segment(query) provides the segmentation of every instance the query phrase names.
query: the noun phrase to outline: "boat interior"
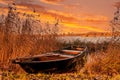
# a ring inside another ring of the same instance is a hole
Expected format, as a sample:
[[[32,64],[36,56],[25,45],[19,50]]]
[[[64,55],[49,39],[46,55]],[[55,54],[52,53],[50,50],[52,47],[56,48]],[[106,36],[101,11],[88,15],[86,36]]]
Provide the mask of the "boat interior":
[[[69,49],[64,49],[57,51],[53,52],[55,51],[43,54],[37,55],[26,57],[16,59],[15,62],[28,62],[41,61],[48,61],[57,60],[61,60],[69,58],[72,58],[79,54],[83,51],[83,48],[77,48],[73,50]]]

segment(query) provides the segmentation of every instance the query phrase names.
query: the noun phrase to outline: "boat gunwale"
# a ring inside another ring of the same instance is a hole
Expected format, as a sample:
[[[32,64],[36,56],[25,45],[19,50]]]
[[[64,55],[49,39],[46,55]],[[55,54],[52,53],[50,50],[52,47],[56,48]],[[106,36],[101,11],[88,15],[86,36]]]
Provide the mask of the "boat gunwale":
[[[62,61],[66,60],[73,59],[83,54],[85,54],[83,53],[87,50],[86,49],[85,47],[84,50],[80,52],[80,53],[76,55],[71,55],[74,56],[70,58],[58,59],[52,60],[40,61],[29,61],[21,62],[23,61],[15,62],[15,64],[26,64],[39,63],[46,63],[53,62]],[[30,57],[25,57],[27,58],[16,58],[19,59],[29,59]],[[31,57],[31,58],[36,58],[40,56],[33,56],[35,57]],[[64,54],[60,54],[58,55],[62,55]],[[57,54],[59,53],[54,53]],[[43,55],[44,55],[44,54],[43,53]],[[15,60],[15,59],[14,58],[14,60]]]
[[[20,62],[22,61],[18,62],[14,62],[18,64],[21,64],[30,63],[28,64],[32,63],[30,64],[35,63],[44,63],[53,62],[62,61],[66,60],[73,59],[83,54],[84,52],[85,51],[82,52],[77,55],[70,58],[58,59],[53,60],[41,61],[30,61]]]
[[[28,64],[32,63],[30,64],[35,63],[44,63],[53,62],[62,61],[70,59],[73,59],[75,57],[70,58],[60,59],[55,60],[57,59],[53,60],[41,61],[32,61],[20,62],[16,62],[21,64],[22,62],[22,64],[25,63],[30,63]]]

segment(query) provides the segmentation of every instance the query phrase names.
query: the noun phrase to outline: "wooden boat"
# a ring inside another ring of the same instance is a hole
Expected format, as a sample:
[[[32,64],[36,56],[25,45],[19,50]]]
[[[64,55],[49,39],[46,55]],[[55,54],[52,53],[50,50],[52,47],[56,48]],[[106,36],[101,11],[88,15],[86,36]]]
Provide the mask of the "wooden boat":
[[[46,72],[61,72],[68,71],[75,66],[76,63],[79,59],[82,63],[83,59],[84,55],[85,57],[85,53],[87,49],[88,48],[74,48],[68,47],[70,48],[66,48],[59,50],[47,53],[34,56],[30,57],[24,57],[13,59],[12,62],[16,64],[19,64],[26,72],[31,73]]]

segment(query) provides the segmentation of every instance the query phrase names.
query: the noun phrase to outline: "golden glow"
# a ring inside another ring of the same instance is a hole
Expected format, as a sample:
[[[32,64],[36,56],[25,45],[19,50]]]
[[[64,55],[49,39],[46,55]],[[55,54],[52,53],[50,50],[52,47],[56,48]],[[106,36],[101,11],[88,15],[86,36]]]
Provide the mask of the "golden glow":
[[[80,10],[76,8],[81,8],[79,2],[78,4],[74,3],[76,4],[70,4],[66,5],[61,3],[65,1],[66,0],[42,0],[26,2],[27,1],[23,0],[24,1],[18,4],[18,5],[16,4],[17,11],[23,14],[25,13],[30,14],[37,15],[41,15],[35,18],[42,20],[40,21],[44,23],[49,22],[50,24],[54,24],[56,21],[56,19],[59,19],[60,20],[59,24],[60,28],[64,28],[62,30],[66,32],[79,32],[81,30],[85,31],[85,30],[89,32],[93,31],[98,32],[105,32],[104,28],[105,30],[106,23],[104,23],[109,21],[109,18],[107,16],[100,14],[102,15],[96,14],[98,13],[90,15],[89,16],[89,12],[84,13],[84,16],[81,16],[82,10],[81,13],[77,10]],[[6,0],[5,1],[3,0],[2,1],[0,0],[0,5],[2,5],[3,7],[0,6],[0,10],[4,10],[0,12],[1,13],[7,13],[7,5]],[[47,3],[42,5],[38,3],[42,3],[40,2]],[[36,9],[36,10],[35,14],[32,10],[33,10]],[[59,9],[57,9],[56,10],[55,5],[57,7],[59,7]],[[99,22],[99,24],[96,24],[96,22]],[[47,5],[45,4],[51,4],[51,5]],[[76,9],[74,10],[72,12],[72,9]],[[54,6],[55,9],[52,9]],[[64,7],[67,6],[67,8]],[[77,1],[79,0],[75,0]],[[53,6],[51,7],[49,6]],[[17,3],[17,0],[16,1]],[[48,8],[49,7],[51,8]]]
[[[72,16],[73,18],[72,14],[68,13],[66,13],[58,11],[52,10],[48,10],[48,12],[60,15],[68,17]]]
[[[71,32],[71,30],[76,29],[73,31],[77,32],[78,31],[74,31],[76,30],[80,29],[78,30],[83,29],[85,29],[89,31],[102,32],[103,32],[105,31],[97,28],[95,28],[88,26],[82,26],[78,23],[73,23],[66,21],[68,22],[62,22],[58,23],[60,24],[61,27],[61,25],[67,27],[64,31],[67,33],[67,32]],[[43,22],[47,22],[47,20],[50,24],[54,24],[55,22],[55,17],[52,16],[48,14],[41,14],[41,16],[37,18],[39,19],[43,21]],[[27,14],[36,14],[36,15],[40,13],[33,13],[32,11],[28,10],[27,9]],[[17,12],[26,13],[26,11],[21,10],[17,10],[19,11]],[[22,8],[24,8],[23,6]],[[20,8],[21,8],[21,7],[20,6]]]
[[[108,18],[104,16],[96,15],[98,16],[87,16],[81,19],[87,21],[95,22],[99,21],[98,22],[104,21],[108,21]]]
[[[71,28],[84,29],[97,32],[103,32],[105,31],[100,29],[89,27],[91,26],[82,26],[78,24],[72,23],[62,23],[63,25],[68,27]],[[69,32],[70,32],[70,31],[69,30]]]
[[[21,6],[17,5],[16,8],[19,9],[27,9],[29,8],[25,6]]]
[[[56,5],[62,5],[56,2],[62,1],[60,0],[39,0],[42,2],[47,4]]]

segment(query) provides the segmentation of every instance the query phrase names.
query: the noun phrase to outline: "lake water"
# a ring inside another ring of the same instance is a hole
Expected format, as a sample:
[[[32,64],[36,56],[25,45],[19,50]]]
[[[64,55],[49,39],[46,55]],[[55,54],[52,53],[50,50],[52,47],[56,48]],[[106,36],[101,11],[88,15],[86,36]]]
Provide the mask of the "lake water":
[[[87,37],[73,36],[65,36],[63,37],[59,37],[59,40],[63,42],[68,42],[66,43],[71,42],[73,42],[77,40],[81,41],[82,42],[91,42],[95,43],[99,42],[100,43],[106,41],[110,41],[111,39],[111,37]]]

